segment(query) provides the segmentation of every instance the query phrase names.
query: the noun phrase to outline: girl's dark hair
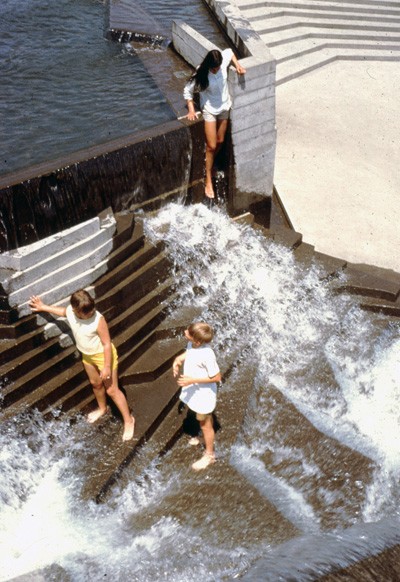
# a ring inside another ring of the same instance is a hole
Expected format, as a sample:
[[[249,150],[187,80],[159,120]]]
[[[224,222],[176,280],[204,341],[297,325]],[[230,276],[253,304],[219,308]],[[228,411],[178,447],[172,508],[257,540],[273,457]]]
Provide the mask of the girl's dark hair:
[[[222,65],[222,55],[219,50],[215,49],[216,50],[209,51],[204,59],[190,79],[195,81],[195,91],[203,91],[208,88],[209,82],[208,76],[210,69],[216,68]]]
[[[88,292],[84,289],[80,289],[71,295],[70,302],[72,307],[77,311],[82,314],[87,315],[95,310],[95,304],[94,300]]]

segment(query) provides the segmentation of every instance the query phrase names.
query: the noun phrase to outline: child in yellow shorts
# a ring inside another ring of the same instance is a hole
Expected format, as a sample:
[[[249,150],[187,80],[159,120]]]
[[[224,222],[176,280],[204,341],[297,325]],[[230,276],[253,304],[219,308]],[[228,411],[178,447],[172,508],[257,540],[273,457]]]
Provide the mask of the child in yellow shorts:
[[[118,358],[116,349],[110,338],[108,326],[103,316],[96,310],[94,300],[87,291],[80,289],[71,296],[69,307],[64,307],[44,304],[40,297],[34,295],[30,299],[30,306],[33,312],[46,312],[59,317],[66,317],[71,328],[78,349],[82,355],[82,362],[94,392],[98,408],[88,415],[88,422],[93,423],[102,417],[107,411],[106,395],[110,396],[121,413],[124,422],[123,441],[133,439],[135,420],[131,414],[124,393],[119,389],[117,372]]]

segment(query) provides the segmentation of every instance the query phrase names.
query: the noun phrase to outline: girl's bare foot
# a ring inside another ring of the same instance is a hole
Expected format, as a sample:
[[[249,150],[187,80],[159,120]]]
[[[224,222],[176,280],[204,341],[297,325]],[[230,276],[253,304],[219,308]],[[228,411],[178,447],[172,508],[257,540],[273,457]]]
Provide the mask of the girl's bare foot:
[[[132,439],[134,434],[135,421],[134,417],[131,417],[131,422],[126,424],[125,423],[122,439],[124,441],[128,441]]]
[[[108,406],[105,410],[99,408],[95,410],[88,414],[87,418],[87,422],[92,423],[96,422],[98,420],[107,413],[109,409],[108,410]]]
[[[205,196],[209,198],[214,198],[215,196],[212,184],[206,184],[205,187]]]

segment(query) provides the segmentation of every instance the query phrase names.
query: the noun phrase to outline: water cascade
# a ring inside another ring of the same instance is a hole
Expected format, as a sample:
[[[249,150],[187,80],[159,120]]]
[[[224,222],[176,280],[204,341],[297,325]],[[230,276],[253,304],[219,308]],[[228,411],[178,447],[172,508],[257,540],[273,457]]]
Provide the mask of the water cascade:
[[[1,422],[1,480],[0,538],[5,549],[0,580],[6,580],[41,568],[46,580],[172,580],[182,582],[198,578],[217,581],[245,578],[315,580],[335,566],[342,566],[399,541],[399,440],[396,435],[400,404],[397,386],[400,363],[399,325],[384,316],[362,311],[350,296],[334,292],[338,280],[329,281],[316,261],[307,269],[296,261],[292,252],[249,227],[232,222],[222,210],[172,204],[145,221],[146,234],[154,242],[164,240],[171,260],[178,294],[176,309],[195,308],[202,319],[212,322],[217,332],[214,345],[225,376],[219,397],[217,445],[218,463],[205,474],[193,474],[189,465],[200,452],[189,449],[183,437],[163,458],[145,464],[151,441],[140,452],[100,506],[82,499],[86,467],[101,451],[90,448],[92,429],[81,417],[55,419],[45,424],[39,414],[21,415]]]

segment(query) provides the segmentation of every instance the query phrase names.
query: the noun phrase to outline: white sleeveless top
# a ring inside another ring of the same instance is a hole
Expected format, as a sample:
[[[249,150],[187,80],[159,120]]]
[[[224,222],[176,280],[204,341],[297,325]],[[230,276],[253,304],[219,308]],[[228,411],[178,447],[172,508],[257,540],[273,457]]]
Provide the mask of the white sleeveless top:
[[[93,316],[88,319],[81,319],[76,316],[70,304],[66,310],[66,316],[74,337],[78,349],[82,354],[92,355],[104,352],[103,345],[97,331],[100,319],[103,316],[96,310]]]

